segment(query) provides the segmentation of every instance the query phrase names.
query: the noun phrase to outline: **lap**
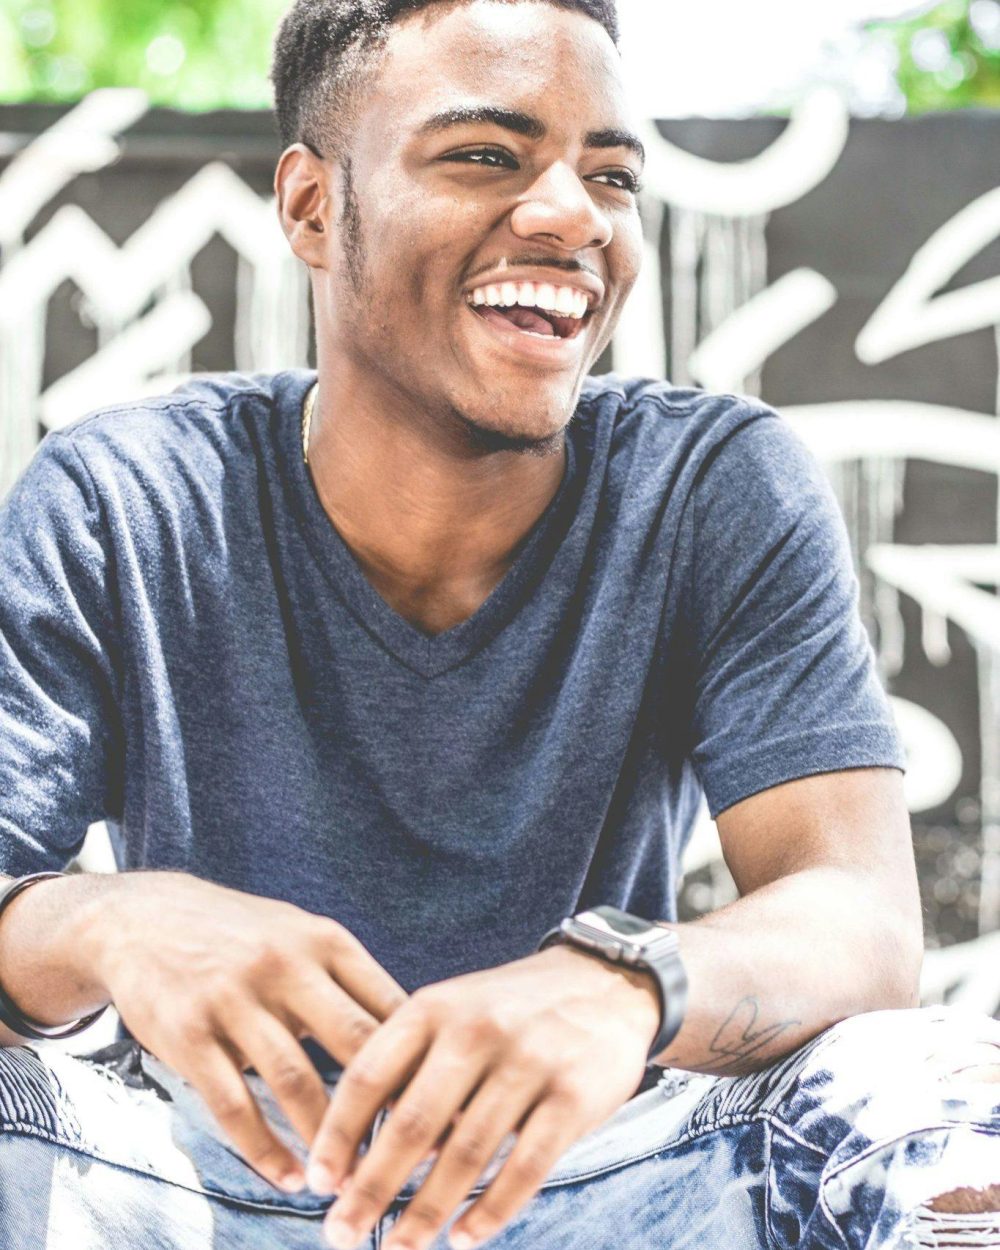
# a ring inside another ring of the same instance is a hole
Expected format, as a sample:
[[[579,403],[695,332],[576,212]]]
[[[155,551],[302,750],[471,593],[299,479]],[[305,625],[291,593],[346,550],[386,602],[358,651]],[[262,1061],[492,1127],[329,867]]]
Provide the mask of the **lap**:
[[[843,1022],[778,1064],[750,1077],[720,1080],[667,1072],[658,1086],[636,1096],[605,1124],[577,1143],[559,1160],[540,1192],[494,1243],[505,1249],[645,1250],[661,1244],[676,1250],[714,1244],[745,1246],[797,1244],[824,1183],[836,1208],[820,1213],[831,1227],[847,1212],[872,1176],[860,1163],[893,1146],[904,1163],[907,1145],[960,1128],[997,1139],[1000,1123],[992,1095],[974,1082],[972,1068],[1000,1056],[1000,1025],[981,1016],[931,1008],[923,1011],[875,1013]],[[294,1250],[322,1245],[319,1225],[330,1199],[279,1193],[248,1167],[224,1139],[193,1089],[148,1053],[125,1044],[99,1064],[48,1048],[0,1050],[0,1233],[10,1250],[83,1250],[138,1244],[164,1250],[228,1250],[229,1246]],[[427,1168],[416,1171],[376,1231],[376,1246],[421,1184]],[[267,1114],[301,1156],[305,1154],[259,1079],[250,1078]],[[503,1150],[469,1196],[474,1200],[504,1163]]]

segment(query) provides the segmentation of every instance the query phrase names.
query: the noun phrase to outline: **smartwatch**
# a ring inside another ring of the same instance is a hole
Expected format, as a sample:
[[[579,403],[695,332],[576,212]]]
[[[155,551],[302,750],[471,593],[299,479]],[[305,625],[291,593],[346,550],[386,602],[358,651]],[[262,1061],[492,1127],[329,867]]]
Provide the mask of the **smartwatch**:
[[[663,1051],[679,1032],[684,1019],[687,997],[688,981],[679,952],[679,940],[673,931],[661,924],[647,921],[611,906],[602,905],[566,918],[542,939],[539,950],[560,942],[578,947],[612,963],[648,971],[656,981],[661,1005],[661,1026],[648,1054],[649,1060]]]

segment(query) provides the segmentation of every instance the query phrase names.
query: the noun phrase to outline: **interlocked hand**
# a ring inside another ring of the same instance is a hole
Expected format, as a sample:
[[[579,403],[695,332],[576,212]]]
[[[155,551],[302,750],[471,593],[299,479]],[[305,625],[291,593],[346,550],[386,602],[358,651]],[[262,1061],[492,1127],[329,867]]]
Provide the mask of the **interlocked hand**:
[[[345,1068],[313,1145],[308,1176],[313,1190],[340,1194],[325,1223],[326,1239],[339,1250],[349,1250],[367,1237],[418,1165],[439,1149],[431,1171],[384,1243],[386,1250],[427,1250],[512,1132],[514,1146],[495,1178],[450,1230],[452,1246],[467,1248],[496,1235],[534,1195],[566,1149],[613,1114],[637,1090],[660,1019],[655,984],[644,973],[626,973],[572,948],[557,946],[508,965],[466,975],[420,989],[372,1034]],[[356,1155],[380,1108],[392,1107],[370,1150],[359,1162]]]

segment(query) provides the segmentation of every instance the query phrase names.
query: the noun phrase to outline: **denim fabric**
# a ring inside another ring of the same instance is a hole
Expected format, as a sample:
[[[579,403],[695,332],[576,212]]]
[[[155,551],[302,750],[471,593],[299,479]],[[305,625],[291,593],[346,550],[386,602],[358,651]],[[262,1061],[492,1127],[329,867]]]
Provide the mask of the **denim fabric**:
[[[540,1192],[492,1244],[499,1250],[776,1250],[1000,1245],[1000,1216],[935,1215],[928,1204],[942,1193],[1000,1183],[1000,1085],[989,1083],[983,1070],[1000,1062],[1000,1022],[946,1008],[863,1015],[835,1026],[781,1063],[747,1078],[717,1079],[669,1071],[561,1157]],[[259,1178],[224,1141],[191,1088],[155,1058],[126,1041],[92,1057],[74,1057],[52,1049],[11,1048],[0,1052],[0,1244],[7,1250],[288,1250],[323,1246],[319,1223],[329,1201],[310,1195],[284,1196]],[[370,1240],[374,1250],[422,1182],[428,1166],[416,1170]],[[295,1141],[258,1077],[248,1078],[278,1129]],[[481,1192],[504,1163],[509,1139],[469,1197]]]

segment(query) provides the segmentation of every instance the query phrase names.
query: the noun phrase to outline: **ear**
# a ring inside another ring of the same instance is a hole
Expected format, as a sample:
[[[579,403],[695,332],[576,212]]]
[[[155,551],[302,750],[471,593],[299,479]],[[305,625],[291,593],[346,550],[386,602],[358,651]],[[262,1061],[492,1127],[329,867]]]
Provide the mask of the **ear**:
[[[326,268],[331,206],[329,184],[334,165],[317,156],[307,145],[299,143],[284,150],[275,172],[274,187],[280,224],[295,255],[312,269]]]

